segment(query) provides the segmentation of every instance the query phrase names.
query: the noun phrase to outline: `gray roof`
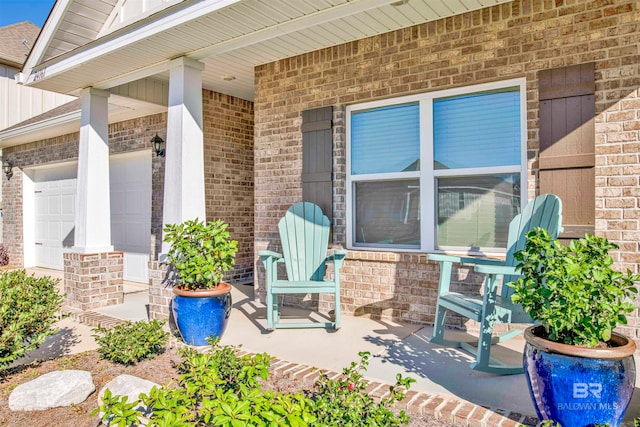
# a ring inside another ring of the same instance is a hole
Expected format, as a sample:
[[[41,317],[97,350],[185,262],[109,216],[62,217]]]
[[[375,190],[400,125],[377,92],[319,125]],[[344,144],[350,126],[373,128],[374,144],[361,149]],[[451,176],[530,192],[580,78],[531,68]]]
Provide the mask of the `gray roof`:
[[[41,114],[30,118],[7,128],[2,130],[2,132],[10,131],[47,120],[62,116],[66,114],[81,110],[81,99],[76,99],[58,107],[52,109]]]
[[[27,21],[18,23],[9,25],[4,27],[0,27],[0,63],[3,63],[14,66],[21,67],[25,61],[30,49],[21,42],[25,39],[29,47],[33,46],[40,31],[39,27],[32,23]]]

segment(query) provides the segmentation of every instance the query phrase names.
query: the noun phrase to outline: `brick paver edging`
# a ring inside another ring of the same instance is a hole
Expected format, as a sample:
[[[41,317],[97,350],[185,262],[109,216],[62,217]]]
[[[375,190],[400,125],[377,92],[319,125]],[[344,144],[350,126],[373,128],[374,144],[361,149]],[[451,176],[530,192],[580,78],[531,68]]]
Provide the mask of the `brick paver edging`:
[[[537,418],[503,410],[498,408],[480,406],[454,397],[437,395],[409,389],[404,400],[396,405],[396,410],[404,410],[410,415],[426,416],[462,427],[503,427],[534,426],[539,422]],[[342,374],[305,365],[278,359],[274,359],[271,364],[270,369],[272,375],[288,378],[310,384],[315,382],[319,374],[327,375],[330,379],[339,378]],[[83,311],[64,306],[63,311],[69,314],[71,318],[89,326],[112,327],[125,321],[100,313],[89,311]],[[368,394],[377,399],[387,397],[390,384],[383,383],[373,380],[367,380],[369,384],[366,389]],[[185,346],[173,336],[169,345],[174,346]],[[241,355],[253,353],[239,351]]]
[[[396,405],[397,410],[404,410],[410,415],[426,416],[459,426],[470,427],[503,427],[534,426],[539,422],[537,418],[496,408],[478,406],[470,402],[451,397],[432,394],[409,389],[404,400]],[[331,379],[341,377],[341,373],[321,369],[278,359],[273,359],[270,370],[273,375],[294,379],[303,382],[314,383],[320,373],[326,375]],[[390,385],[372,380],[367,380],[369,383],[367,387],[368,394],[377,399],[387,397]]]

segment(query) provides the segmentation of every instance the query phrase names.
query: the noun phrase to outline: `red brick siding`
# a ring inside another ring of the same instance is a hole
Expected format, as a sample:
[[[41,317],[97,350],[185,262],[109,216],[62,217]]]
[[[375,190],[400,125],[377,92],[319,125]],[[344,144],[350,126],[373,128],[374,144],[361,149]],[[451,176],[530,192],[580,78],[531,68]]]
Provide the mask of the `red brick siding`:
[[[4,220],[3,237],[10,256],[12,265],[18,267],[23,266],[23,252],[22,170],[34,167],[77,160],[78,154],[79,132],[17,146],[3,149],[4,158],[12,161],[14,165],[14,177],[9,181],[3,180],[3,210]],[[155,134],[166,135],[166,113],[154,115],[130,120],[109,125],[109,142],[110,154],[115,154],[151,148],[150,140]],[[164,160],[154,156],[152,162],[152,234],[150,252],[152,257],[157,253],[161,236],[162,214],[162,200],[164,176]]]
[[[203,90],[205,193],[207,220],[221,219],[228,223],[232,238],[238,241],[238,250],[234,272],[226,277],[229,281],[253,281],[253,212],[254,208],[253,177],[253,141],[254,118],[252,102],[230,96]]]
[[[344,245],[344,170],[344,108],[350,104],[525,76],[527,82],[528,174],[529,199],[537,194],[537,157],[539,145],[539,122],[537,76],[540,70],[589,62],[596,63],[596,231],[622,246],[614,255],[619,267],[639,271],[640,212],[638,183],[640,136],[640,97],[638,93],[640,82],[640,2],[627,0],[570,1],[518,0],[512,2],[380,35],[259,66],[256,70],[255,200],[256,204],[255,230],[257,251],[277,244],[276,223],[288,206],[301,200],[301,111],[333,104],[337,121],[334,144],[334,213],[339,225],[334,231]],[[372,261],[365,251],[351,251],[344,268],[343,309],[348,313],[359,313],[382,306],[390,318],[433,323],[438,274],[421,257],[388,253],[374,253]],[[637,340],[639,319],[636,313],[631,320],[632,334]],[[255,289],[262,296],[264,283],[259,279]],[[391,261],[376,261],[377,256],[390,257]],[[468,271],[462,269],[458,274],[466,280]]]
[[[229,275],[229,280],[250,281],[253,276],[253,102],[203,90],[205,192],[207,219],[211,220],[220,218],[229,223],[232,237],[239,241],[239,250],[236,260],[236,270]],[[14,176],[10,181],[3,179],[4,209],[4,241],[9,253],[12,265],[23,266],[22,169],[61,162],[77,160],[78,152],[79,132],[71,134],[4,149],[4,157],[15,163]],[[151,148],[150,140],[156,133],[166,140],[166,113],[162,113],[109,125],[109,145],[111,154]],[[155,259],[160,250],[162,235],[164,176],[164,157],[152,156],[152,212],[150,257]]]

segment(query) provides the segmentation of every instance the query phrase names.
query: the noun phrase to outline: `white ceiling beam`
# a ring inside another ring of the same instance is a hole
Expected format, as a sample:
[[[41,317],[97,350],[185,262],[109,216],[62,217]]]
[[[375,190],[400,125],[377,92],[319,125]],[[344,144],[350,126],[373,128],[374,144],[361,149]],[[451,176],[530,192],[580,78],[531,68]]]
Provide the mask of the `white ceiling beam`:
[[[164,72],[171,68],[170,64],[172,61],[167,60],[150,66],[127,73],[122,74],[113,79],[105,80],[97,83],[92,86],[101,89],[108,89],[145,78]]]

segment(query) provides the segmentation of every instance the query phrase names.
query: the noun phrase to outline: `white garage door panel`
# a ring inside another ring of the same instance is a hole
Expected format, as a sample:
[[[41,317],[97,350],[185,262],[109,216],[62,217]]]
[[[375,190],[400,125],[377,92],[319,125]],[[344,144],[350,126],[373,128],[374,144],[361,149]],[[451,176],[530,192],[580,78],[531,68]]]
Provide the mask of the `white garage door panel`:
[[[112,244],[115,250],[124,252],[124,280],[148,283],[148,264],[150,248],[151,208],[151,153],[147,152],[110,159],[111,215]],[[75,166],[36,170],[35,195],[35,257],[37,266],[56,269],[63,269],[63,249],[73,247],[74,241],[73,235],[76,189],[76,178],[69,178],[75,175]]]
[[[150,247],[151,209],[151,160],[150,151],[137,155],[111,159],[110,165],[111,205],[111,219],[112,241],[115,250],[124,251],[124,280],[148,283],[148,266]]]
[[[35,195],[35,258],[37,266],[63,270],[63,248],[69,248],[73,246],[74,217],[76,182],[76,178],[34,183]]]

